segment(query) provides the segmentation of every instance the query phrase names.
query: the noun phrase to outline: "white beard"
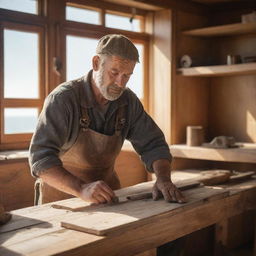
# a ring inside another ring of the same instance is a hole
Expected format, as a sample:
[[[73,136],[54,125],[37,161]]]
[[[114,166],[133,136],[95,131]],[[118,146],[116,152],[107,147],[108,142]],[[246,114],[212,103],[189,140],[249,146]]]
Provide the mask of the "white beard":
[[[119,98],[122,94],[125,89],[123,89],[118,86],[114,84],[108,85],[106,85],[105,86],[103,77],[104,73],[104,67],[101,66],[99,71],[97,73],[95,79],[95,83],[96,85],[99,89],[104,98],[110,101],[113,101]],[[113,92],[111,94],[111,91],[115,91]]]

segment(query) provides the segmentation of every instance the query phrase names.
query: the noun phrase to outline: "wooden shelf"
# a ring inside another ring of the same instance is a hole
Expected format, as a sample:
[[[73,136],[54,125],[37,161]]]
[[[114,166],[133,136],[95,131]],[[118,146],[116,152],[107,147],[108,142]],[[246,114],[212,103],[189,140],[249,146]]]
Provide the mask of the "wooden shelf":
[[[202,66],[187,68],[181,68],[177,70],[177,73],[184,76],[200,76],[209,77],[220,76],[241,75],[256,74],[256,63],[244,63],[242,64],[227,65],[207,66]]]
[[[198,159],[201,160],[224,161],[229,162],[256,163],[256,144],[252,143],[236,143],[242,147],[235,148],[221,149],[220,149],[201,147],[193,147],[185,145],[171,145],[170,148],[171,153],[173,157],[178,158]]]
[[[256,33],[256,22],[252,22],[250,23],[246,23],[244,24],[240,23],[232,24],[217,26],[195,29],[186,31],[183,32],[184,35],[194,36],[205,37],[228,36],[245,34],[252,33]]]

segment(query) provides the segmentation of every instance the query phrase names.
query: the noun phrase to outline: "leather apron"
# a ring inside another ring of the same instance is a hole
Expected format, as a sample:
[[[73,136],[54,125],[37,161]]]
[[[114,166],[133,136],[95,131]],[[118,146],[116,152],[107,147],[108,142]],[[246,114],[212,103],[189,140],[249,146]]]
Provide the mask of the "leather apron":
[[[120,182],[114,168],[115,161],[122,148],[123,141],[121,135],[122,128],[124,127],[125,121],[124,105],[117,110],[114,134],[110,136],[99,133],[89,128],[90,120],[86,108],[81,108],[82,116],[80,119],[80,130],[77,139],[73,146],[60,157],[64,168],[69,172],[81,180],[85,183],[89,183],[101,180],[105,181],[113,190],[120,189]],[[35,204],[41,204],[71,198],[73,196],[60,191],[50,186],[38,179],[38,180],[35,184]]]

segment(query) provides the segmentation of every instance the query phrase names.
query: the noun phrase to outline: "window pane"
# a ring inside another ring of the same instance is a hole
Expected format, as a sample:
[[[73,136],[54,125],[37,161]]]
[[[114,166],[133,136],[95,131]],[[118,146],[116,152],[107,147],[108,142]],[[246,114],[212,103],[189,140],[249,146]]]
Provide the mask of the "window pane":
[[[38,33],[23,32],[12,30],[4,29],[4,98],[39,98],[39,43]]]
[[[135,44],[135,45],[138,50],[140,58],[140,63],[137,63],[134,70],[132,75],[127,85],[137,96],[139,99],[143,99],[144,95],[143,88],[144,81],[143,80],[144,75],[143,70],[144,63],[143,62],[143,48],[144,48],[143,44]]]
[[[106,14],[106,26],[108,27],[120,29],[132,31],[139,32],[141,31],[140,26],[140,20],[134,18],[131,23],[130,20],[130,18],[128,17],[118,15],[110,14]]]
[[[5,108],[4,111],[4,133],[7,134],[28,133],[33,133],[35,129],[37,121],[38,115],[38,109],[36,108]]]
[[[37,0],[0,0],[0,8],[2,8],[10,10],[17,11],[34,14],[38,14],[38,6],[37,8],[38,3]]]
[[[99,12],[91,10],[80,8],[73,7],[69,6],[66,6],[66,19],[69,20],[86,23],[95,24],[100,24],[100,17]]]
[[[88,71],[92,69],[92,57],[95,53],[96,47],[98,40],[94,39],[79,37],[73,36],[69,36],[68,34],[67,39],[67,80],[70,80],[78,78],[88,73]]]

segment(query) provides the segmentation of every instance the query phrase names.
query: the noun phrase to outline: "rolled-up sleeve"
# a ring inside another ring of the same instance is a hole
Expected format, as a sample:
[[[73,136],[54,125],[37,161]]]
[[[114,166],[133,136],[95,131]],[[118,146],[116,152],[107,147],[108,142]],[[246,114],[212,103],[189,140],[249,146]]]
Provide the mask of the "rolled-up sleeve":
[[[34,177],[38,177],[42,171],[52,167],[63,165],[59,157],[60,150],[65,143],[68,137],[68,110],[65,103],[60,95],[50,95],[46,98],[43,109],[39,117],[37,126],[34,134],[32,138],[29,150],[29,161],[31,172]]]
[[[127,138],[132,144],[137,153],[140,155],[142,160],[145,164],[148,171],[153,172],[152,165],[154,161],[161,159],[168,159],[171,163],[172,157],[169,148],[165,140],[164,134],[161,130],[149,115],[145,112],[143,107],[141,103],[138,98],[134,95],[132,100],[131,123]]]

